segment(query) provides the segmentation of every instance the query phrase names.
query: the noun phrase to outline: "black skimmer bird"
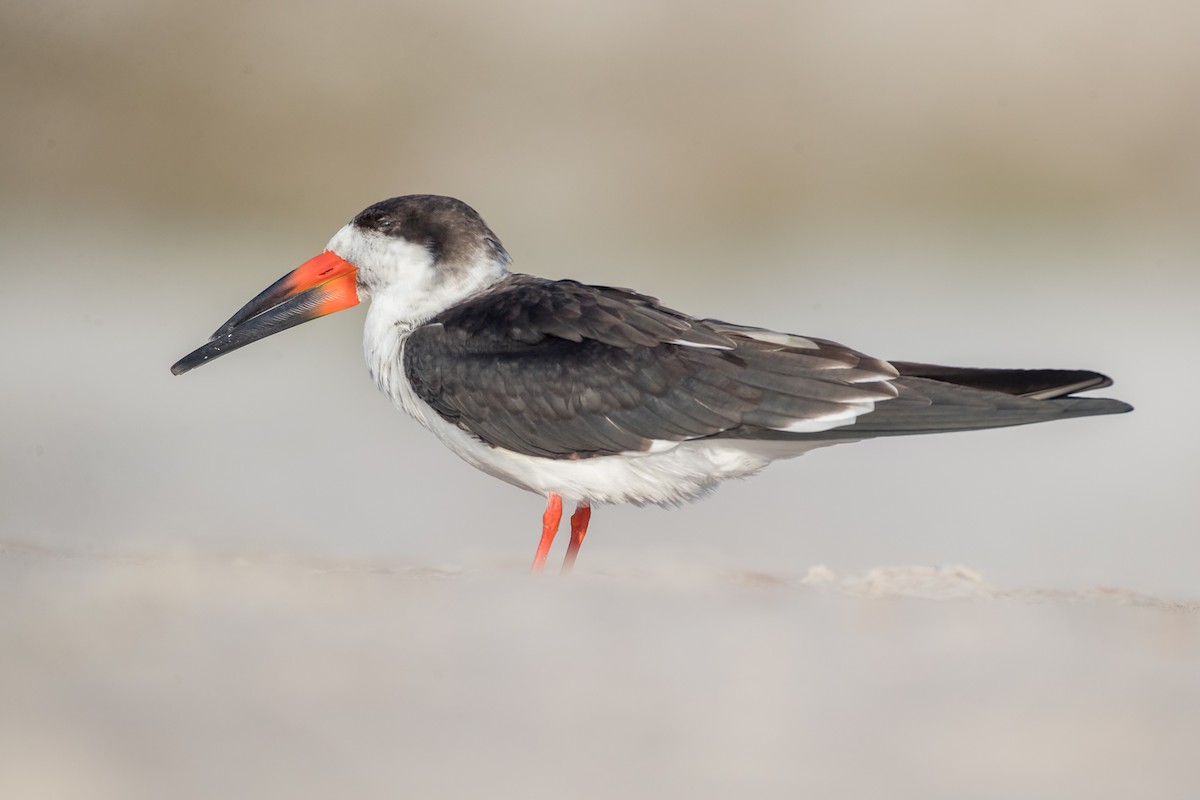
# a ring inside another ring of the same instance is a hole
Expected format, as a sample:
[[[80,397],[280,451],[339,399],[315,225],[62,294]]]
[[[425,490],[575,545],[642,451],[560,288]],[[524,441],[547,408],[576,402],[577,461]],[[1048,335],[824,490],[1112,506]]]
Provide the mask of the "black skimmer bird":
[[[1112,384],[1103,374],[1081,370],[956,368],[875,358],[828,340],[689,316],[634,291],[511,273],[509,254],[473,208],[451,197],[420,195],[388,199],[363,210],[335,234],[323,252],[268,287],[227,321],[209,341],[171,367],[178,375],[271,334],[367,301],[364,342],[368,371],[380,390],[468,463],[502,480],[548,498],[533,571],[541,571],[561,519],[564,499],[576,503],[563,570],[571,569],[587,529],[593,503],[678,504],[709,492],[722,481],[755,473],[776,459],[795,457],[816,447],[883,436],[983,429],[1129,411],[1132,407],[1115,399],[1074,397],[1075,393]]]

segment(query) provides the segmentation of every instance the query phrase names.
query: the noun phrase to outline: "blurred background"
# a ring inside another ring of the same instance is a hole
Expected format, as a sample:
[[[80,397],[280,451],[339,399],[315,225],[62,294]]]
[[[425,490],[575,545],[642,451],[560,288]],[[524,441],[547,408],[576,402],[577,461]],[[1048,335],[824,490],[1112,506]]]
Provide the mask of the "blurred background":
[[[1197,774],[1186,743],[1200,734],[1198,449],[1200,245],[1200,9],[1186,2],[751,2],[742,4],[481,2],[204,3],[50,1],[0,6],[0,233],[3,445],[0,457],[0,785],[10,797],[314,796],[793,795],[802,790],[849,796],[1127,796],[1130,788],[1181,798]],[[361,308],[304,326],[177,379],[167,369],[267,284],[313,255],[359,209],[391,195],[427,192],[459,196],[482,213],[525,272],[636,288],[684,311],[838,340],[877,356],[960,365],[1093,368],[1109,373],[1135,414],[985,433],[867,443],[815,452],[676,511],[600,508],[574,580],[526,581],[543,501],[471,470],[377,394],[361,364]]]

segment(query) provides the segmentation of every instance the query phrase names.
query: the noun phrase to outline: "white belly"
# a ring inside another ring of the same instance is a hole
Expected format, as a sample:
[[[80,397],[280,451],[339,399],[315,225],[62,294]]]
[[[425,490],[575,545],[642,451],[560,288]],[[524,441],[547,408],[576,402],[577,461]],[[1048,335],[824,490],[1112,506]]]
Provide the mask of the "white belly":
[[[713,490],[722,481],[754,474],[777,458],[793,457],[826,443],[751,442],[740,440],[698,440],[667,444],[653,452],[634,452],[580,459],[553,459],[525,455],[485,444],[469,433],[447,422],[418,398],[411,396],[396,405],[411,414],[459,456],[476,468],[516,486],[544,495],[557,494],[572,502],[675,505],[701,496]]]
[[[434,433],[448,448],[471,465],[510,484],[542,495],[557,494],[571,502],[676,505],[711,492],[721,481],[752,475],[776,459],[793,457],[829,443],[705,439],[681,442],[662,442],[650,452],[634,452],[580,459],[553,459],[525,455],[486,444],[468,432],[446,421],[412,391],[410,383],[401,375],[393,374],[391,381],[378,384],[396,405]]]

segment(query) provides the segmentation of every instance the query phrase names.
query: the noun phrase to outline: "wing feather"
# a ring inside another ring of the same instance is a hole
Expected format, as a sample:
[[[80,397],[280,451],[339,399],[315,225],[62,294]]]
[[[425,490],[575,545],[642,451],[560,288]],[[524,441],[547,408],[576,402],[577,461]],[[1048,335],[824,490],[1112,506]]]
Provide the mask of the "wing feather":
[[[745,435],[744,429],[817,430],[825,419],[842,426],[870,409],[873,402],[894,396],[892,366],[834,343],[693,318],[659,305],[655,299],[627,290],[512,275],[477,297],[447,311],[410,333],[403,350],[404,370],[417,395],[444,417],[487,443],[529,455],[557,458],[577,458],[647,450],[657,441]]]

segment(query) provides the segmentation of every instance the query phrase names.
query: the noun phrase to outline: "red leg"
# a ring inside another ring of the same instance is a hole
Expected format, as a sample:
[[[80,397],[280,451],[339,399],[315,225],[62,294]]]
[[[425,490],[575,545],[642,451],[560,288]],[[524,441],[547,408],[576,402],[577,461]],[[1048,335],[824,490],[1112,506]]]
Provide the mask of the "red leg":
[[[532,567],[532,573],[537,575],[541,573],[559,525],[562,513],[562,497],[556,494],[550,494],[543,517],[543,526],[541,538],[535,556]]]
[[[569,573],[572,569],[583,541],[586,535],[591,513],[590,506],[586,503],[580,503],[571,518],[571,537],[562,568],[563,573]]]

